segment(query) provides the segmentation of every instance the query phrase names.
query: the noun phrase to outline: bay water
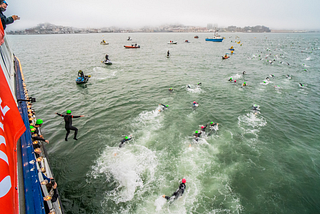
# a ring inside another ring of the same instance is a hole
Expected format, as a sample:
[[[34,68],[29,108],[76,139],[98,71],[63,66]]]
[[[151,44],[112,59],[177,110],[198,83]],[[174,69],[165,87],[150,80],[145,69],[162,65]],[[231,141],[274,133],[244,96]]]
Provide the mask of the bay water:
[[[25,35],[7,35],[10,45],[15,55],[20,59],[30,97],[36,97],[37,102],[33,104],[37,118],[44,119],[43,134],[50,142],[46,147],[66,213],[272,213],[320,213],[320,160],[319,153],[320,55],[319,34],[274,34],[270,33],[252,34],[221,34],[226,38],[222,43],[205,42],[205,38],[213,35],[200,33],[126,33],[120,34]],[[73,115],[85,115],[85,117],[73,119],[73,125],[79,129],[78,140],[73,140],[73,131],[66,142],[63,118],[56,115],[56,112],[64,114],[69,108]],[[186,178],[187,189],[182,197],[170,205],[161,195],[171,195],[178,187],[182,178]],[[192,137],[194,132],[211,121],[219,123],[219,130],[207,130],[196,143]],[[86,85],[76,85],[75,80],[79,69],[92,76]],[[132,45],[127,40],[128,35],[132,37],[132,43],[140,45],[141,49],[125,49],[123,45]],[[119,150],[119,142],[131,133],[134,138]],[[107,53],[113,65],[105,65],[101,62]],[[159,103],[170,106],[165,111],[159,112]],[[250,108],[256,103],[261,110],[256,114]],[[228,52],[230,59],[222,60],[221,56]],[[192,106],[193,100],[200,104],[195,110]],[[178,41],[177,45],[166,44],[171,40]],[[99,45],[102,38],[110,45]],[[234,54],[230,55],[230,46],[235,48]],[[227,80],[231,77],[238,82],[232,83]],[[165,56],[169,49],[170,57]],[[241,86],[243,82],[247,83],[246,87]],[[291,80],[285,77],[291,75]]]

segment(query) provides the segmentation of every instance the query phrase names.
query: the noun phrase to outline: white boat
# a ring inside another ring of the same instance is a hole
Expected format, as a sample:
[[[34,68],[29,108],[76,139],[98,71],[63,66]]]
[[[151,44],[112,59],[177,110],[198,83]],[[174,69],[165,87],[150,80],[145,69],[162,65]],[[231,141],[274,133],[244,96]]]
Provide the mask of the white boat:
[[[169,41],[168,44],[177,44],[177,41]]]

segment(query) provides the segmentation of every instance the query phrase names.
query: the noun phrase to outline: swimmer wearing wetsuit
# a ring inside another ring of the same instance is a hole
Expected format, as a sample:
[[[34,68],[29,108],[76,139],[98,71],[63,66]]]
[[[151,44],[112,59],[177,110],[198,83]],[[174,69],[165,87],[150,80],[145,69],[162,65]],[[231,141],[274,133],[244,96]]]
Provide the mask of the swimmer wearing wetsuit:
[[[131,137],[130,139],[127,135],[120,143],[119,148],[121,148],[125,143],[127,141],[131,140]]]
[[[182,180],[181,184],[180,184],[178,189],[173,193],[171,197],[169,196],[163,195],[162,197],[168,200],[170,200],[172,198],[175,200],[181,196],[182,196],[186,188],[186,179],[182,179]]]
[[[217,123],[211,122],[210,125],[210,127],[214,127],[215,125],[219,125],[219,123]]]
[[[207,129],[207,124],[206,126],[201,126],[201,131],[205,132],[206,127]]]
[[[161,107],[161,109],[159,109],[159,113],[160,112],[168,108],[169,106],[168,105],[160,104],[159,104]]]
[[[261,111],[257,108],[259,107],[255,104],[252,106],[252,110],[257,111]]]
[[[62,117],[64,117],[65,124],[65,128],[67,132],[66,134],[65,141],[68,141],[68,136],[70,132],[70,130],[74,130],[75,131],[74,134],[74,138],[72,139],[79,140],[75,137],[77,137],[78,129],[76,127],[72,126],[72,118],[75,118],[84,117],[84,115],[76,116],[71,115],[71,110],[67,110],[66,115],[64,115],[57,113],[56,114]]]
[[[193,134],[195,141],[196,139],[197,143],[200,136],[202,134],[201,130],[200,132],[196,131],[195,132],[194,136]]]

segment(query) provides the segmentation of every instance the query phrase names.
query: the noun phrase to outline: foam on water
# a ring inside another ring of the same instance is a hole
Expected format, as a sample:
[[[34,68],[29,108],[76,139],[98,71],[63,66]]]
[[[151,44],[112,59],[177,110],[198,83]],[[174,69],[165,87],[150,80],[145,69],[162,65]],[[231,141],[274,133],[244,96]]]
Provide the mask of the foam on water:
[[[155,169],[157,165],[157,158],[155,153],[145,147],[137,145],[128,145],[122,149],[111,147],[107,147],[96,161],[95,165],[92,168],[91,177],[96,178],[102,174],[106,177],[106,182],[117,182],[117,187],[110,191],[105,193],[105,201],[112,200],[116,203],[124,202],[132,200],[138,187],[142,192],[147,190],[143,188],[154,179],[154,175]]]
[[[187,84],[186,89],[187,91],[193,93],[204,93],[205,91],[200,88],[202,87],[191,85],[190,84],[191,88],[190,87],[189,89]]]
[[[119,71],[115,70],[111,70],[106,68],[100,67],[96,67],[94,68],[93,69],[93,70],[95,74],[96,79],[102,80],[104,79],[108,79],[116,77],[116,73]]]
[[[238,125],[242,130],[244,135],[245,134],[251,134],[255,136],[256,137],[258,137],[258,132],[260,131],[260,127],[262,127],[266,125],[267,123],[265,119],[263,117],[252,112],[245,114],[238,117]]]

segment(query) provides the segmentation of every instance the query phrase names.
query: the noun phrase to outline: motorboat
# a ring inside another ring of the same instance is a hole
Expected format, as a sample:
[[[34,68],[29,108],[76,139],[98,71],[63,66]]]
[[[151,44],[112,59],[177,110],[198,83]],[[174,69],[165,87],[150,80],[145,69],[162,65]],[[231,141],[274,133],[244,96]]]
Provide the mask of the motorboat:
[[[222,38],[219,34],[218,36],[217,30],[214,34],[215,35],[211,38],[206,38],[205,41],[220,42],[224,41],[223,40],[223,36]]]
[[[185,43],[191,43],[187,40],[185,40]]]
[[[134,44],[130,45],[131,46],[128,45],[123,46],[128,49],[131,49],[140,48],[140,45]]]
[[[177,44],[177,41],[169,41],[168,44]]]

